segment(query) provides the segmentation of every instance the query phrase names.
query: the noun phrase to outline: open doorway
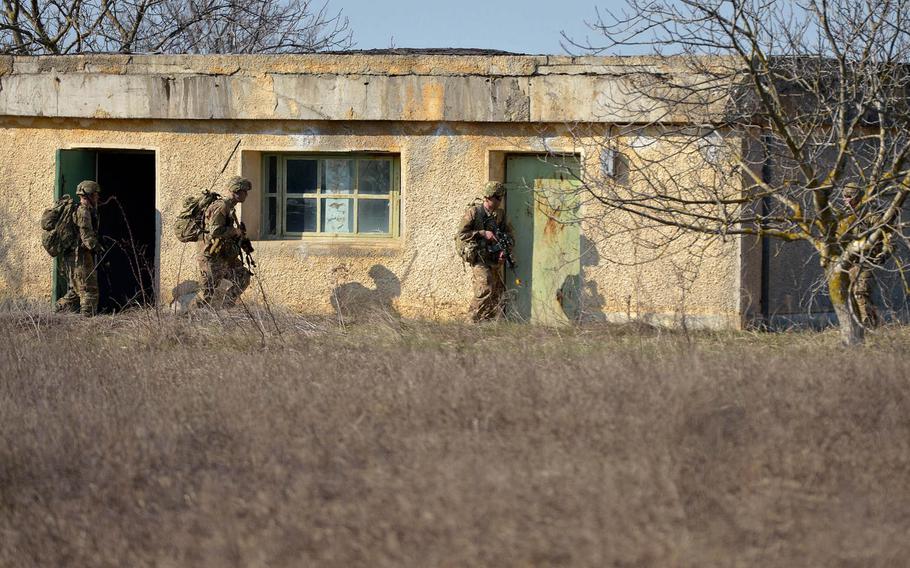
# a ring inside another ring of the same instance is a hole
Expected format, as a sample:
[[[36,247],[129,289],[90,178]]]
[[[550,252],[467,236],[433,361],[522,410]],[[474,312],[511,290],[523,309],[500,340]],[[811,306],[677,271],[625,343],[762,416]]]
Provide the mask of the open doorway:
[[[156,302],[155,288],[157,269],[156,248],[157,217],[155,203],[155,156],[154,151],[110,149],[79,149],[58,151],[56,198],[65,193],[73,194],[78,183],[85,179],[95,179],[102,189],[99,208],[99,240],[102,248],[96,259],[99,282],[99,312],[116,312],[132,306],[152,305]],[[58,279],[54,291],[54,301],[66,292],[66,282]]]

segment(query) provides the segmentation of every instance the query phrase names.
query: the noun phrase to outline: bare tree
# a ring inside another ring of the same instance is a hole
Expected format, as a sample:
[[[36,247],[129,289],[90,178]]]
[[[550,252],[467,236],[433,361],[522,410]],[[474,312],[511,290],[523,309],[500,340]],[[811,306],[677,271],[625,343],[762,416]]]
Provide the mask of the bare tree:
[[[348,20],[340,12],[330,12],[327,0],[321,3],[304,0],[3,0],[0,15],[0,53],[26,55],[98,52],[123,53],[151,52],[174,53],[256,53],[309,52],[349,48],[353,44]]]
[[[661,245],[700,234],[703,241],[747,236],[806,242],[816,251],[845,345],[863,343],[864,329],[853,292],[873,271],[902,270],[906,257],[907,226],[905,204],[910,185],[910,0],[628,0],[628,9],[620,14],[601,12],[590,26],[605,38],[605,45],[566,40],[568,48],[598,54],[614,50],[647,51],[659,57],[644,58],[613,94],[605,94],[605,106],[614,114],[629,116],[628,121],[616,125],[608,136],[596,135],[593,143],[604,161],[620,155],[625,169],[622,176],[611,171],[586,174],[581,184],[584,195],[603,204],[638,234],[659,235]],[[590,144],[589,133],[576,126],[580,144]]]

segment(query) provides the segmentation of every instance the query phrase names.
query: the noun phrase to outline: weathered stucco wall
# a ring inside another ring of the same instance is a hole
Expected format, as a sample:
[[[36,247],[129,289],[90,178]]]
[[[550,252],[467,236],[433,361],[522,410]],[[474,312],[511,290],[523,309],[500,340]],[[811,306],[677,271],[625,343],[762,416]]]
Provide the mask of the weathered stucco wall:
[[[471,295],[470,276],[453,250],[453,232],[464,208],[487,179],[503,179],[503,156],[510,153],[557,151],[580,154],[594,170],[599,167],[594,156],[584,156],[584,140],[572,140],[565,125],[575,121],[607,122],[630,117],[605,110],[596,92],[616,92],[629,69],[667,70],[667,62],[636,58],[496,57],[318,55],[285,57],[96,56],[51,58],[0,58],[0,173],[5,181],[0,202],[0,297],[51,298],[51,261],[40,247],[39,213],[52,202],[56,151],[62,148],[148,149],[155,152],[157,214],[160,219],[159,267],[160,301],[169,302],[173,285],[196,277],[195,246],[180,244],[173,235],[173,222],[186,196],[210,187],[239,139],[240,145],[221,179],[237,173],[253,179],[254,190],[241,215],[254,233],[258,227],[262,190],[261,155],[268,152],[393,152],[401,157],[401,236],[387,239],[311,238],[255,241],[262,279],[271,301],[304,311],[329,312],[334,302],[380,304],[409,317],[450,318],[463,315]],[[682,243],[659,255],[612,231],[611,213],[590,204],[582,235],[582,316],[615,320],[641,318],[668,323],[688,315],[690,324],[722,327],[742,325],[742,244],[736,240],[701,247],[696,259]],[[254,299],[259,293],[255,285],[246,293]]]
[[[195,246],[178,243],[171,226],[185,196],[210,186],[239,138],[242,144],[222,177],[239,172],[252,178],[256,186],[242,216],[255,231],[262,186],[258,170],[260,153],[275,151],[311,152],[386,151],[401,153],[402,237],[361,241],[327,238],[255,242],[262,278],[271,300],[300,310],[324,312],[332,310],[332,295],[387,303],[407,317],[459,318],[470,299],[470,277],[453,251],[452,234],[463,209],[497,167],[490,160],[491,151],[543,151],[544,147],[572,149],[570,138],[551,134],[541,138],[536,128],[507,125],[461,125],[442,123],[383,123],[176,121],[101,121],[50,119],[5,119],[2,124],[0,173],[7,182],[1,213],[5,230],[0,238],[0,292],[4,296],[50,299],[50,261],[41,248],[37,219],[52,200],[55,152],[59,148],[141,148],[155,150],[158,173],[156,202],[162,221],[160,250],[161,298],[169,302],[171,289],[178,281],[196,277]],[[616,260],[642,260],[652,252],[635,249],[634,243],[602,238],[610,219],[603,223],[587,223],[583,240],[583,312],[586,317],[620,319],[628,316],[671,320],[685,313],[713,326],[737,325],[737,258],[734,244],[699,261],[683,253],[627,267]],[[254,285],[247,294],[259,294]]]

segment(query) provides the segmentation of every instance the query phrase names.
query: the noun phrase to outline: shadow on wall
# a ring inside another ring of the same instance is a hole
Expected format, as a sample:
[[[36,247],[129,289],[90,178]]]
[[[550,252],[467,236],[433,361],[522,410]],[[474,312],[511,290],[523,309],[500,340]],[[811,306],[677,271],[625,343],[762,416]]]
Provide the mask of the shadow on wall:
[[[583,277],[577,284],[579,291],[579,308],[577,312],[578,319],[582,321],[591,320],[601,320],[606,317],[603,311],[605,299],[598,289],[598,283],[590,275],[600,265],[601,257],[594,242],[582,234],[580,240],[580,263]]]
[[[361,318],[367,316],[383,315],[397,320],[400,316],[395,306],[395,299],[399,297],[401,292],[401,283],[399,278],[390,270],[384,266],[376,264],[369,269],[368,274],[373,281],[371,286],[366,286],[358,282],[349,282],[336,285],[332,291],[330,300],[337,314],[345,320]],[[336,275],[347,273],[347,267],[336,268]]]

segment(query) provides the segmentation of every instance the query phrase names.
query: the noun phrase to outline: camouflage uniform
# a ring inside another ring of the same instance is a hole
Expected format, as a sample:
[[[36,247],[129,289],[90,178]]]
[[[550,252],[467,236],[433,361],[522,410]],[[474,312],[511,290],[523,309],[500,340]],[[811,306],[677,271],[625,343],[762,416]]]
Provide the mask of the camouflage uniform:
[[[853,280],[853,298],[856,305],[856,311],[862,325],[866,327],[877,327],[880,323],[880,319],[872,297],[875,280],[874,274],[872,269],[867,267],[855,267],[851,272],[851,277]]]
[[[244,236],[234,210],[237,201],[230,197],[215,201],[206,210],[204,214],[205,232],[203,236],[204,247],[199,258],[199,264],[202,282],[202,301],[207,304],[211,303],[221,280],[227,280],[230,284],[225,293],[223,300],[219,300],[215,308],[232,307],[249,285],[251,274],[244,265],[240,257],[241,253],[240,242]],[[235,176],[228,183],[228,190],[233,191],[244,184],[249,191],[249,181]]]
[[[883,265],[888,259],[889,253],[883,241],[879,241],[871,250],[867,262],[853,266],[850,271],[852,297],[855,305],[857,315],[862,325],[868,328],[873,328],[881,325],[882,321],[874,302],[873,295],[875,284],[875,270]]]
[[[98,217],[96,207],[83,205],[80,200],[73,215],[75,224],[78,230],[78,244],[75,249],[66,253],[62,258],[68,288],[66,294],[57,301],[57,311],[66,311],[79,312],[85,316],[93,316],[97,312],[99,297],[98,272],[95,265],[95,253],[98,248]],[[86,180],[77,185],[77,196],[87,196],[101,191],[96,182]]]
[[[473,285],[473,297],[469,307],[470,318],[475,322],[498,318],[503,315],[502,296],[505,291],[503,265],[496,254],[490,253],[487,248],[487,242],[482,233],[487,230],[494,231],[496,227],[500,227],[514,239],[512,226],[505,219],[505,211],[500,207],[491,212],[487,212],[482,203],[467,208],[460,222],[457,238],[463,242],[469,250],[476,251],[470,257]],[[503,196],[505,192],[503,184],[496,182],[489,182],[484,189],[483,197]]]
[[[881,266],[887,261],[889,254],[885,241],[880,241],[870,250],[868,261],[862,264],[857,264],[850,269],[849,274],[851,281],[851,294],[856,309],[856,313],[862,325],[869,328],[876,327],[881,324],[881,317],[878,313],[873,300],[873,292],[875,284],[875,268]],[[854,212],[859,206],[862,193],[859,187],[851,184],[844,188],[844,199],[849,208]]]

